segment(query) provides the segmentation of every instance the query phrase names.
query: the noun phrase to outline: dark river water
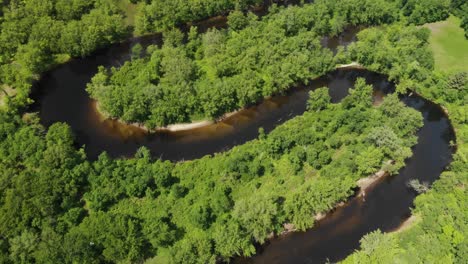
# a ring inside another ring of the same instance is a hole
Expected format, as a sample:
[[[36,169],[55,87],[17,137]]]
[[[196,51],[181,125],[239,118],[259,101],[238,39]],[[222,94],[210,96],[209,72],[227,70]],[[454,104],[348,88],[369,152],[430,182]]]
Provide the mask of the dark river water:
[[[339,69],[310,82],[308,86],[293,88],[287,95],[270,98],[259,104],[244,110],[222,121],[206,127],[182,132],[169,132],[150,134],[137,127],[124,125],[112,120],[103,120],[95,109],[95,102],[91,100],[85,90],[86,85],[97,71],[98,65],[117,66],[129,59],[130,49],[136,42],[145,45],[162,43],[160,34],[147,37],[136,38],[100,51],[90,57],[75,59],[44,74],[39,82],[35,85],[32,97],[35,101],[30,110],[39,112],[42,124],[48,127],[55,122],[64,122],[70,125],[75,134],[77,145],[84,146],[89,159],[95,159],[103,150],[113,157],[131,157],[141,145],[148,147],[154,156],[175,161],[193,159],[218,152],[224,151],[258,137],[258,128],[263,127],[267,133],[287,120],[304,113],[309,90],[328,85],[333,102],[337,102],[347,95],[348,90],[358,77],[362,77],[375,88],[376,93],[375,100],[379,100],[379,95],[393,91],[394,86],[382,75],[364,70],[352,69]],[[259,254],[251,258],[243,258],[233,259],[237,263],[322,263],[326,261],[338,261],[359,248],[359,240],[363,235],[377,229],[388,231],[398,227],[409,215],[415,194],[406,187],[406,182],[410,179],[414,178],[429,182],[436,180],[444,169],[450,163],[453,150],[448,143],[455,138],[451,124],[442,110],[438,106],[415,95],[402,97],[403,102],[421,112],[424,117],[424,125],[418,133],[418,144],[413,148],[414,156],[406,161],[406,165],[397,175],[383,179],[367,192],[365,201],[360,198],[352,198],[347,204],[334,210],[307,232],[291,233],[272,240],[266,245],[259,248]],[[355,29],[351,29],[339,37],[322,39],[322,44],[332,49],[351,42],[355,39]],[[226,20],[222,18],[216,18],[203,23],[204,27],[221,26]]]
[[[450,145],[450,140],[456,140],[451,124],[442,110],[436,105],[415,95],[402,97],[402,100],[409,106],[421,112],[424,118],[424,124],[418,133],[418,143],[413,149],[413,156],[406,161],[406,166],[396,175],[387,177],[374,184],[366,193],[364,201],[362,197],[354,197],[343,206],[337,208],[315,224],[313,228],[305,232],[295,232],[274,239],[259,249],[260,253],[252,258],[243,258],[235,259],[233,263],[263,263],[267,264],[280,263],[323,263],[327,261],[334,262],[341,260],[359,248],[359,241],[364,235],[377,229],[384,231],[391,231],[396,228],[410,216],[410,209],[416,194],[405,185],[409,179],[417,179],[431,183],[436,180],[451,161],[453,149]]]
[[[263,127],[267,133],[288,119],[304,113],[309,90],[328,85],[334,102],[338,101],[345,96],[356,77],[360,76],[365,77],[372,83],[385,82],[385,77],[363,71],[354,71],[340,70],[311,82],[307,87],[292,89],[287,96],[276,96],[266,100],[260,104],[243,110],[227,119],[209,126],[188,131],[148,133],[143,129],[135,126],[126,125],[114,120],[104,119],[96,110],[96,102],[90,98],[85,89],[86,85],[97,72],[98,66],[103,65],[107,67],[122,65],[125,61],[130,59],[131,47],[138,43],[145,47],[151,44],[161,44],[161,34],[131,39],[126,42],[114,45],[107,49],[99,51],[92,56],[74,59],[44,74],[38,83],[34,85],[32,97],[35,102],[29,111],[39,112],[42,124],[49,126],[56,122],[65,122],[71,126],[75,134],[77,145],[84,146],[89,159],[96,159],[99,154],[105,151],[112,157],[132,157],[140,146],[147,146],[155,157],[176,161],[199,158],[206,155],[224,151],[236,145],[242,144],[257,137],[259,128]],[[356,28],[350,28],[341,35],[337,37],[322,39],[322,45],[336,51],[337,45],[346,45],[355,40]],[[226,20],[222,17],[217,17],[203,22],[200,26],[201,32],[213,26],[224,27]]]

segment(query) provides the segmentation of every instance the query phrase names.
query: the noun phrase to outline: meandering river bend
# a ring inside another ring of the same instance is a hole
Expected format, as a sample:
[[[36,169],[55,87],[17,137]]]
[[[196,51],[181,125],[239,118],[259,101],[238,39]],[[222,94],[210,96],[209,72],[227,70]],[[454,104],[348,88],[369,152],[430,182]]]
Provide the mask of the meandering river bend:
[[[131,125],[126,125],[116,120],[104,119],[96,109],[96,102],[90,98],[85,89],[86,85],[96,73],[98,66],[103,65],[107,67],[122,65],[125,61],[130,59],[130,51],[132,46],[138,43],[145,47],[151,44],[161,44],[160,34],[139,38],[135,38],[123,43],[114,45],[107,49],[99,51],[92,56],[74,59],[44,74],[39,82],[35,84],[32,97],[35,101],[30,110],[39,113],[42,124],[49,126],[56,122],[65,122],[71,126],[76,136],[76,141],[79,146],[84,146],[89,158],[96,159],[99,154],[105,151],[112,157],[131,157],[139,147],[144,146],[148,147],[154,156],[175,161],[199,158],[205,155],[223,151],[258,137],[258,128],[263,127],[267,133],[288,119],[301,114],[305,111],[305,103],[308,97],[308,90],[323,86],[328,85],[334,102],[338,101],[346,95],[348,89],[357,76],[363,76],[373,83],[384,81],[384,77],[362,71],[337,71],[314,81],[307,87],[292,89],[287,96],[277,96],[266,100],[259,105],[242,110],[228,118],[209,126],[188,131],[149,133],[144,129]],[[355,39],[356,28],[351,28],[339,37],[322,39],[322,44],[334,50],[339,45],[346,45]],[[209,25],[223,26],[225,21],[221,19],[215,22],[208,20]]]
[[[293,88],[286,96],[276,96],[207,127],[179,132],[165,132],[150,134],[138,127],[125,125],[115,121],[102,119],[95,109],[95,102],[91,100],[85,90],[86,84],[96,72],[99,65],[110,66],[117,66],[128,60],[131,46],[139,42],[145,46],[162,42],[160,34],[146,37],[132,39],[97,52],[93,56],[72,60],[44,74],[35,86],[32,97],[35,101],[29,111],[38,111],[42,124],[48,127],[55,122],[64,122],[70,125],[76,136],[76,142],[79,147],[84,145],[88,158],[95,159],[103,150],[113,157],[128,157],[133,155],[140,146],[147,146],[154,156],[177,161],[197,158],[225,150],[258,137],[258,128],[263,127],[267,133],[287,120],[304,112],[309,90],[328,85],[333,102],[337,102],[347,95],[348,90],[358,77],[363,77],[369,83],[373,85],[377,94],[392,92],[395,86],[386,80],[386,76],[364,70],[352,69],[338,69],[313,81],[308,86]],[[383,178],[368,190],[365,201],[356,197],[330,213],[307,232],[291,233],[272,240],[266,245],[259,248],[259,253],[252,258],[237,258],[233,262],[242,263],[321,263],[328,260],[333,262],[344,258],[359,247],[359,240],[363,235],[379,228],[384,231],[389,231],[399,226],[409,215],[415,194],[406,187],[406,182],[413,178],[432,183],[450,162],[453,151],[449,142],[455,140],[453,129],[447,117],[440,107],[416,95],[402,97],[403,102],[421,112],[424,117],[424,125],[418,133],[418,143],[413,149],[414,156],[406,161],[406,165],[396,176]],[[333,49],[340,44],[346,44],[354,40],[355,32],[352,30],[338,38],[324,39],[323,44]]]

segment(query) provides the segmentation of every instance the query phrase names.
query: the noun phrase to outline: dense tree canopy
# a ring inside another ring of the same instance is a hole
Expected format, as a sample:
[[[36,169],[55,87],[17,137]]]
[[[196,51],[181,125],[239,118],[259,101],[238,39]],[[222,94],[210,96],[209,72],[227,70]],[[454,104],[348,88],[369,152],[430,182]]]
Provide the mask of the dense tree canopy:
[[[148,58],[138,59],[126,63],[123,67],[109,71],[102,68],[88,87],[91,96],[99,101],[101,110],[113,117],[119,117],[128,122],[143,122],[150,127],[167,125],[172,123],[190,121],[192,115],[216,118],[227,112],[236,110],[248,104],[255,103],[265,96],[284,91],[294,83],[302,79],[308,79],[322,74],[332,68],[332,53],[324,49],[311,33],[302,33],[288,38],[282,30],[265,30],[266,25],[262,23],[254,23],[257,25],[241,32],[232,32],[232,38],[219,31],[211,31],[202,36],[195,36],[185,45],[178,43],[174,45],[166,44],[160,49],[150,46],[151,53]],[[254,53],[257,59],[253,60]]]
[[[461,19],[461,24],[460,26],[464,29],[465,33],[465,36],[468,40],[468,2],[467,2],[463,0],[452,0],[452,11],[455,15],[460,17]]]
[[[94,1],[80,0],[69,1],[65,0],[16,0],[11,2],[2,9],[4,14],[0,21],[0,79],[0,83],[13,87],[17,90],[16,103],[25,104],[32,80],[36,78],[38,74],[45,70],[55,63],[59,63],[71,56],[86,56],[95,50],[120,40],[129,33],[129,28],[124,24],[123,13],[116,5],[116,1],[98,0]]]
[[[187,42],[182,43],[183,36],[173,39],[173,35],[180,35],[178,31],[169,32],[161,48],[150,46],[144,58],[137,58],[118,68],[102,69],[88,86],[88,91],[93,98],[99,101],[100,110],[107,116],[131,123],[141,123],[150,128],[201,118],[216,119],[226,113],[256,102],[266,96],[281,93],[294,84],[303,82],[330,70],[335,63],[331,53],[322,48],[319,40],[325,36],[334,36],[350,26],[378,25],[391,23],[401,20],[417,25],[447,19],[450,9],[457,10],[465,6],[451,1],[422,1],[418,0],[404,1],[336,1],[319,1],[299,7],[281,8],[274,5],[267,16],[260,20],[253,14],[234,10],[228,17],[228,29],[214,30],[198,35],[195,27],[188,32]],[[401,28],[401,24],[387,28],[388,32],[376,29],[363,32],[358,38],[366,40],[352,46],[349,59],[369,65],[372,70],[388,72],[393,81],[396,75],[403,79],[399,81],[400,91],[410,88],[412,83],[425,79],[433,68],[434,61],[427,45],[429,29]],[[393,36],[405,34],[406,42],[396,48],[395,44],[400,41]],[[375,43],[383,46],[378,52],[374,52]],[[428,68],[426,76],[416,68]],[[370,62],[381,58],[387,61]]]
[[[10,103],[16,103],[22,105],[28,103],[27,98],[32,80],[36,79],[40,73],[57,63],[64,62],[71,57],[84,56],[88,55],[97,49],[122,40],[133,32],[146,33],[171,28],[182,23],[199,19],[235,8],[244,8],[258,4],[256,0],[193,1],[166,1],[158,0],[150,1],[128,0],[12,0],[10,1],[1,1],[0,34],[0,83],[14,88],[16,96]],[[134,9],[138,2],[136,25],[128,22],[129,16],[136,16],[130,13],[129,9]]]
[[[468,139],[468,72],[446,73],[433,72],[433,58],[427,46],[428,31],[424,29],[401,28],[397,25],[382,29],[367,29],[360,33],[358,42],[350,45],[344,57],[357,61],[367,67],[388,74],[399,83],[398,87],[402,92],[409,88],[442,105],[447,109],[455,128],[457,136],[457,151],[448,171],[443,173],[440,179],[434,183],[430,191],[417,197],[413,213],[419,221],[410,229],[401,233],[391,234],[383,234],[379,232],[375,232],[368,235],[361,241],[361,250],[347,258],[343,263],[390,263],[395,261],[399,262],[424,263],[434,262],[449,263],[463,263],[467,261],[466,250],[466,243],[468,228],[466,219],[467,195],[465,186],[468,182],[468,168],[467,164],[468,150],[466,143]],[[378,142],[395,142],[396,138],[385,140],[386,136],[374,134],[372,136],[378,138]],[[379,50],[372,52],[366,48],[377,40],[379,44]],[[385,112],[389,115],[398,114],[389,107],[385,107],[386,101],[381,107],[386,108]],[[376,132],[387,134],[386,129]]]
[[[468,230],[466,210],[468,205],[466,185],[468,181],[468,167],[467,163],[468,149],[466,145],[468,138],[467,100],[468,96],[468,72],[433,77],[430,85],[421,88],[420,92],[448,108],[457,133],[457,145],[458,149],[448,171],[444,172],[439,180],[433,184],[432,189],[416,198],[413,213],[418,221],[409,229],[400,233],[392,234],[383,234],[379,232],[372,233],[363,238],[360,251],[348,257],[344,263],[390,263],[395,261],[417,263],[439,262],[444,263],[464,263],[467,259],[467,238]]]
[[[358,37],[359,41],[350,45],[347,49],[343,56],[344,58],[343,62],[350,61],[358,62],[370,69],[388,74],[390,78],[398,83],[397,89],[403,93],[408,89],[413,89],[418,83],[426,81],[429,77],[434,67],[434,59],[431,51],[427,44],[430,31],[425,28],[403,27],[400,25],[396,24],[382,29],[374,28],[370,28],[358,33]],[[375,50],[375,45],[379,45],[379,49]]]
[[[267,96],[284,92],[293,84],[307,81],[332,69],[334,65],[332,53],[321,46],[320,36],[337,34],[350,25],[371,25],[393,22],[396,18],[397,11],[394,3],[383,1],[351,1],[319,1],[313,5],[306,5],[302,7],[282,8],[274,7],[266,18],[259,20],[253,13],[232,12],[228,18],[229,29],[223,30],[211,30],[198,36],[195,28],[190,29],[187,43],[182,44],[182,37],[173,38],[181,33],[177,31],[168,33],[161,49],[150,45],[146,57],[134,59],[121,67],[108,70],[102,68],[89,85],[87,89],[91,96],[99,101],[100,110],[108,116],[122,119],[123,121],[144,123],[148,127],[163,126],[173,123],[191,121],[194,117],[217,118],[226,113],[256,102]],[[359,12],[354,12],[358,6],[369,10],[366,16]]]
[[[7,261],[58,262],[137,262],[152,257],[169,260],[179,263],[213,263],[217,255],[227,258],[235,254],[252,255],[255,251],[253,242],[264,242],[270,232],[280,232],[287,221],[302,230],[313,226],[312,215],[329,210],[338,202],[346,199],[353,191],[357,179],[379,170],[388,159],[396,160],[393,171],[404,165],[404,161],[411,153],[409,147],[416,142],[415,132],[422,124],[420,114],[399,102],[394,95],[388,97],[380,108],[370,105],[372,89],[360,79],[351,94],[347,102],[308,112],[287,122],[269,134],[225,153],[192,161],[175,164],[152,159],[147,149],[141,149],[133,159],[112,160],[104,152],[95,163],[86,161],[82,151],[74,149],[70,130],[66,125],[57,124],[50,127],[46,134],[33,115],[26,120],[16,119],[9,121],[9,117],[2,115],[0,154],[2,171],[0,207],[2,219],[0,229],[3,239],[2,257]],[[392,147],[403,151],[387,151],[376,141],[370,140],[372,128],[382,126],[395,137]],[[400,129],[400,115],[386,115],[387,107],[415,121],[406,124],[406,129]],[[311,93],[312,97],[328,91],[323,88]]]
[[[236,9],[242,10],[250,6],[262,4],[265,1],[261,0],[206,0],[172,1],[171,0],[151,0],[147,1],[139,1],[144,3],[139,6],[140,10],[140,13],[136,21],[136,31],[138,34],[142,34],[154,32],[159,32],[169,28],[171,28],[183,22],[190,21],[194,21],[211,16],[215,14],[220,14],[229,10]]]
[[[100,48],[129,36],[132,32],[142,34],[165,30],[165,41],[161,47],[151,46],[145,50],[137,46],[132,49],[132,59],[119,68],[100,69],[87,88],[93,98],[97,98],[103,113],[129,121],[145,122],[151,127],[203,117],[215,118],[270,95],[283,92],[295,84],[303,83],[334,68],[337,63],[357,62],[370,69],[389,75],[401,92],[412,89],[445,106],[457,130],[457,153],[450,167],[429,191],[416,199],[414,212],[422,220],[408,232],[392,235],[374,232],[362,239],[361,250],[345,261],[364,263],[387,262],[467,263],[466,199],[468,140],[468,76],[465,72],[449,74],[433,73],[434,61],[427,45],[429,31],[413,26],[446,18],[449,12],[459,15],[466,30],[468,22],[466,1],[407,0],[319,0],[314,3],[287,7],[273,6],[265,17],[259,18],[244,9],[259,2],[254,0],[236,1],[154,1],[130,1],[138,5],[135,25],[128,24],[129,11],[122,8],[122,1],[106,0],[0,0],[0,89],[17,91],[0,112],[0,263],[200,263],[212,263],[238,255],[250,256],[255,253],[255,244],[264,242],[271,233],[280,233],[289,222],[302,231],[314,225],[313,215],[327,211],[353,194],[358,179],[370,175],[383,167],[393,173],[403,166],[417,140],[415,133],[422,124],[422,115],[400,103],[397,95],[388,95],[380,106],[373,106],[371,99],[372,88],[360,78],[341,104],[330,103],[327,87],[311,91],[307,113],[284,123],[267,135],[261,132],[259,138],[225,152],[195,160],[175,163],[153,159],[147,149],[141,148],[132,159],[111,159],[105,152],[95,161],[87,161],[84,149],[75,147],[71,128],[66,124],[58,123],[44,129],[36,114],[24,114],[22,107],[30,102],[28,96],[32,80],[53,65],[75,56],[85,56]],[[184,35],[173,26],[223,12],[238,9],[229,15],[228,28],[199,34],[194,27]],[[336,54],[320,45],[321,36],[337,36],[348,26],[375,26],[358,33],[358,41]]]

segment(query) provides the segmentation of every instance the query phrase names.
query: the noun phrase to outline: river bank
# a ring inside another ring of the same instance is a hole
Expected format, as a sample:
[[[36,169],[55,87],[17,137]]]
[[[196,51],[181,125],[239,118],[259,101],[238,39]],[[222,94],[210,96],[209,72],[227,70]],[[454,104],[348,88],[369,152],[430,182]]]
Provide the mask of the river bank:
[[[197,136],[190,131],[181,135],[166,134],[140,135],[122,138],[114,128],[105,128],[90,117],[90,99],[84,88],[98,66],[116,61],[108,55],[116,52],[108,52],[93,58],[76,59],[44,76],[38,84],[44,93],[36,99],[41,122],[45,126],[58,122],[67,122],[75,132],[77,145],[85,145],[87,154],[92,160],[105,150],[111,157],[133,156],[137,149],[144,146],[150,150],[153,156],[163,159],[177,161],[193,159],[224,151],[258,137],[258,128],[263,127],[267,133],[287,120],[304,113],[308,98],[308,91],[325,86],[330,87],[330,94],[333,102],[338,102],[345,97],[357,78],[362,77],[377,90],[381,90],[385,94],[394,91],[394,85],[383,75],[363,70],[352,69],[356,64],[339,65],[340,69],[329,73],[312,82],[304,89],[297,89],[276,101],[266,101],[245,115],[234,115],[230,123],[218,122],[223,126],[229,128],[229,133],[219,133],[216,126],[211,131],[201,130]],[[449,142],[453,138],[450,132],[450,123],[440,108],[416,95],[410,96],[406,95],[402,100],[408,105],[422,112],[425,119],[425,125],[418,134],[420,140],[414,150],[413,156],[397,177],[382,177],[382,184],[374,184],[372,180],[366,189],[365,203],[361,197],[352,199],[329,213],[316,216],[318,220],[314,228],[303,232],[292,232],[277,239],[271,239],[268,246],[262,247],[261,254],[254,257],[247,262],[270,263],[278,262],[285,263],[301,263],[305,259],[312,259],[318,262],[328,258],[332,261],[341,259],[359,247],[359,240],[366,234],[378,228],[385,232],[399,226],[404,217],[409,215],[414,193],[407,192],[406,181],[410,178],[416,177],[421,180],[430,182],[437,178],[450,160],[447,156],[451,153]],[[124,46],[121,50],[124,57],[128,49]]]
[[[375,173],[367,177],[359,179],[356,184],[359,190],[357,191],[345,201],[342,201],[336,204],[332,209],[327,212],[320,212],[313,216],[315,223],[323,219],[332,212],[338,208],[344,206],[352,200],[355,199],[360,199],[365,202],[366,193],[384,178],[390,175],[387,171],[382,168]],[[283,236],[292,232],[300,231],[295,228],[294,224],[290,223],[283,224],[284,230],[277,236],[272,235],[269,239],[276,237]],[[384,166],[394,163],[391,160],[386,162]]]
[[[424,118],[424,124],[418,133],[418,142],[412,149],[413,153],[412,157],[405,161],[405,166],[394,177],[386,177],[386,173],[382,171],[360,181],[361,188],[357,195],[326,214],[318,214],[316,222],[312,228],[302,232],[286,232],[282,235],[268,241],[268,243],[258,248],[258,254],[249,258],[236,258],[234,263],[248,264],[259,263],[309,263],[338,262],[359,248],[361,238],[365,235],[378,229],[384,232],[401,232],[410,228],[418,222],[418,216],[411,216],[411,210],[415,193],[409,190],[406,184],[411,178],[431,183],[438,179],[441,173],[451,161],[451,156],[455,149],[451,146],[450,141],[455,140],[455,132],[445,111],[438,105],[427,100],[415,93],[409,93],[401,98],[406,105],[420,111]],[[433,154],[437,155],[436,159]]]
[[[128,122],[123,120],[119,118],[115,118],[109,117],[109,115],[99,107],[99,101],[93,100],[92,106],[99,120],[105,121],[106,119],[111,120],[123,126],[129,126],[144,130],[149,133],[164,132],[182,132],[180,131],[188,132],[191,130],[199,129],[208,127],[218,122],[221,122],[234,116],[244,110],[249,108],[243,108],[224,114],[220,117],[215,120],[206,119],[195,121],[188,123],[180,123],[170,124],[163,127],[149,128],[142,123],[132,122]],[[341,69],[366,69],[362,65],[356,62],[352,62],[348,64],[341,64],[336,66],[334,70]],[[266,96],[263,100],[271,99],[274,95],[272,96]],[[257,103],[260,104],[261,102]]]

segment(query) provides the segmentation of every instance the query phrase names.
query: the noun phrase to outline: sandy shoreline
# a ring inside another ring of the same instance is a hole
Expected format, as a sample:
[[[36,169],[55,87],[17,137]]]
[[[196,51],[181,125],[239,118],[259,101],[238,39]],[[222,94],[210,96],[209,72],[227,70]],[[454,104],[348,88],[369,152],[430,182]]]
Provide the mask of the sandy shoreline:
[[[171,124],[164,127],[158,127],[154,129],[150,129],[141,123],[129,123],[122,120],[118,118],[110,118],[105,112],[101,110],[99,106],[99,102],[95,100],[93,105],[96,113],[103,120],[110,119],[119,123],[123,125],[133,126],[144,130],[148,132],[168,131],[171,132],[185,131],[195,129],[203,128],[224,120],[236,114],[243,109],[239,109],[225,114],[221,117],[216,120],[210,120],[206,119],[189,123],[181,123]],[[337,65],[334,69],[349,68],[353,68],[364,69],[363,66],[356,62],[351,62],[353,63]]]
[[[165,127],[156,128],[155,131],[169,131],[174,132],[179,131],[183,131],[200,128],[204,127],[209,126],[216,123],[217,122],[224,120],[236,114],[242,110],[243,109],[240,109],[235,111],[224,114],[222,117],[217,120],[202,120],[189,123],[184,123],[172,124]]]
[[[189,123],[181,123],[171,124],[167,126],[163,127],[158,127],[154,129],[151,129],[141,123],[133,122],[135,123],[129,123],[118,118],[114,118],[108,117],[109,115],[102,111],[99,106],[99,102],[93,99],[93,107],[94,111],[98,116],[100,120],[111,120],[116,122],[122,125],[131,126],[144,130],[148,132],[169,131],[171,132],[184,131],[206,127],[215,124],[215,123],[226,119],[236,114],[242,110],[242,109],[227,113],[217,120],[210,120],[206,119],[204,120],[196,121]]]
[[[336,69],[347,68],[366,69],[365,68],[365,67],[357,62],[352,62],[348,64],[341,64],[336,67]]]
[[[362,178],[358,180],[357,184],[360,189],[360,190],[357,196],[365,196],[365,194],[366,190],[370,187],[376,182],[383,177],[387,176],[388,174],[388,172],[384,170],[381,170],[376,173],[372,175],[365,178]]]
[[[381,179],[389,175],[388,171],[382,169],[377,172],[365,178],[362,178],[357,181],[357,185],[360,190],[356,195],[351,197],[351,199],[337,203],[329,212],[320,212],[313,216],[315,222],[319,221],[325,218],[328,214],[330,212],[339,207],[346,205],[347,202],[353,199],[360,197],[365,196],[366,191],[372,187]],[[298,231],[292,223],[283,223],[284,230],[277,236],[282,236],[292,232]],[[394,162],[390,160],[385,163],[390,164]],[[404,223],[401,225],[405,225],[405,221]]]
[[[416,224],[421,220],[421,217],[418,215],[411,215],[410,217],[400,224],[400,226],[393,230],[387,233],[399,233],[409,229]]]

